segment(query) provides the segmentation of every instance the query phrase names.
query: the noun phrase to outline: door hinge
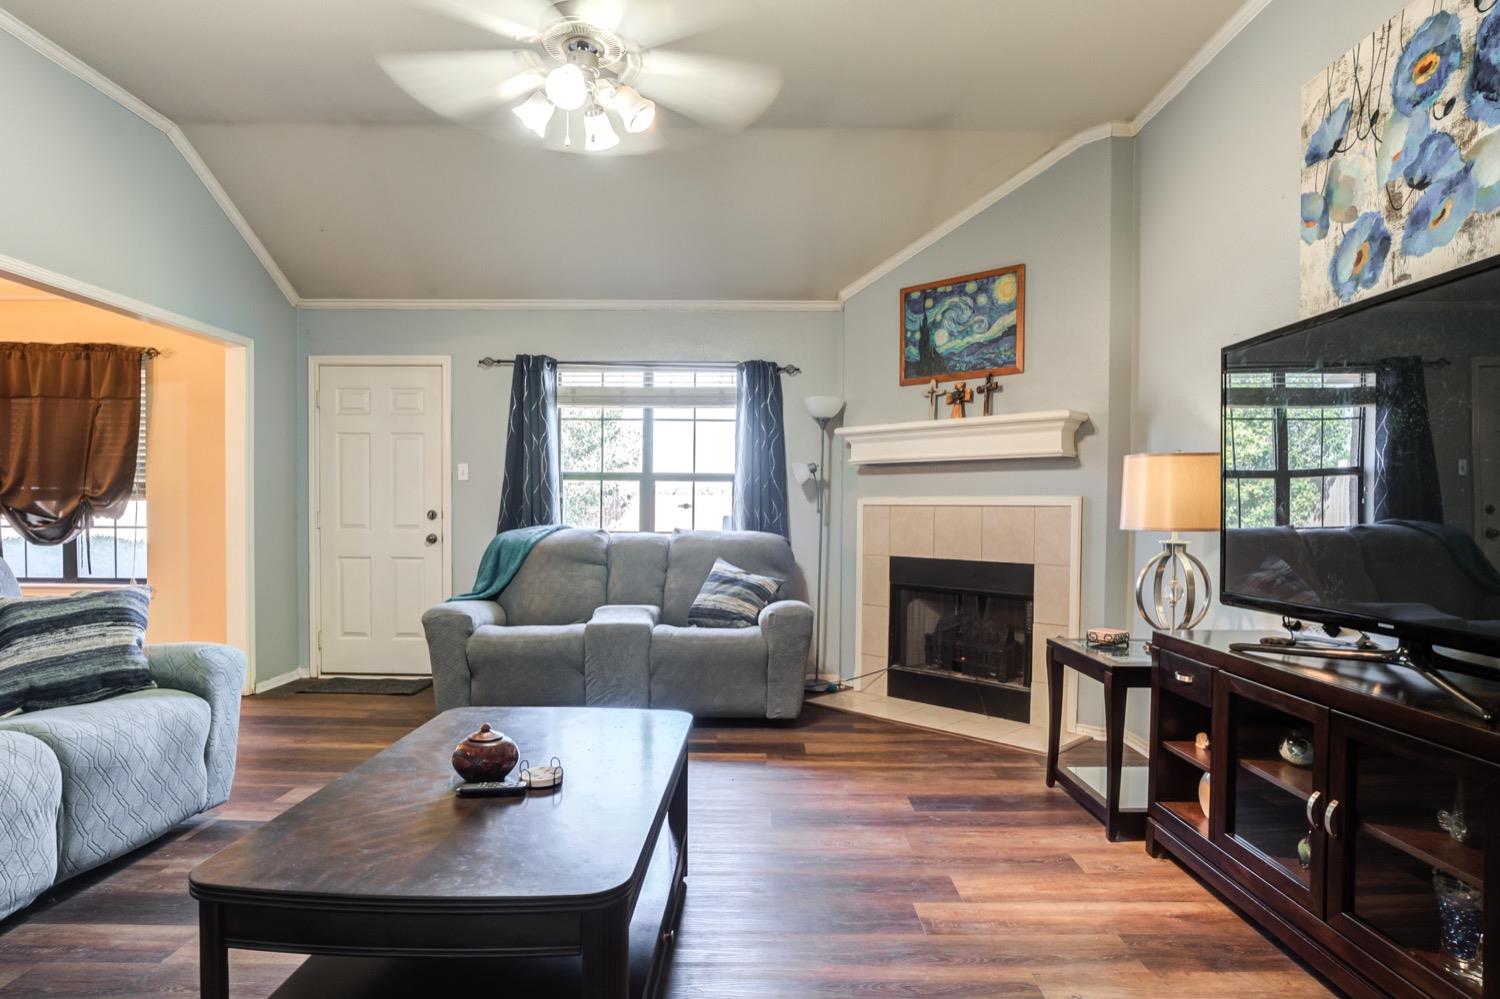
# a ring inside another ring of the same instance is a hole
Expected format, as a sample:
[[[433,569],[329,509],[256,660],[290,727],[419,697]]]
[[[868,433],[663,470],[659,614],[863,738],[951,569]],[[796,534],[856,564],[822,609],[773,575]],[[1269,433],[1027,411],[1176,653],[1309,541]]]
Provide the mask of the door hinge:
[[[323,648],[322,634],[322,630],[320,627],[317,631],[316,640],[316,648],[321,652]]]

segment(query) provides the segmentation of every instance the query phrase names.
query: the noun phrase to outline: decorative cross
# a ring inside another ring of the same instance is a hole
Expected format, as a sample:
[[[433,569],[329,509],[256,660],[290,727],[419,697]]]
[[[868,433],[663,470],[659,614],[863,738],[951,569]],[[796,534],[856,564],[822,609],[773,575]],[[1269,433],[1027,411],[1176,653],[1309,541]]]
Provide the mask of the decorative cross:
[[[933,420],[937,420],[937,399],[942,393],[939,387],[938,381],[934,378],[930,383],[927,391],[925,394],[929,402],[929,419]]]
[[[968,387],[966,382],[959,382],[954,387],[945,397],[945,402],[951,406],[950,418],[961,419],[966,416],[964,406],[974,400],[974,391]]]
[[[993,415],[992,406],[994,394],[1002,390],[1002,386],[995,382],[993,374],[987,374],[984,384],[974,390],[983,396],[983,406],[982,415],[987,416]]]

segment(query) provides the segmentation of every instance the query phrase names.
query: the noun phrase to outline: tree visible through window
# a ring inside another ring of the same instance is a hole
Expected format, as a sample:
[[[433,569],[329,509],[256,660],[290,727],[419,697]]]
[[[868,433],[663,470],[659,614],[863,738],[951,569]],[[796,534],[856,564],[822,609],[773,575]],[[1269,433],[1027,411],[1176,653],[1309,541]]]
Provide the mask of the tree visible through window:
[[[730,369],[606,368],[560,365],[560,402],[564,521],[571,525],[617,531],[671,531],[675,529],[725,529],[732,518],[735,447],[735,373]]]
[[[1361,523],[1365,504],[1365,430],[1373,408],[1375,374],[1363,371],[1249,371],[1228,374],[1224,425],[1225,523],[1232,528],[1281,526],[1334,527]]]

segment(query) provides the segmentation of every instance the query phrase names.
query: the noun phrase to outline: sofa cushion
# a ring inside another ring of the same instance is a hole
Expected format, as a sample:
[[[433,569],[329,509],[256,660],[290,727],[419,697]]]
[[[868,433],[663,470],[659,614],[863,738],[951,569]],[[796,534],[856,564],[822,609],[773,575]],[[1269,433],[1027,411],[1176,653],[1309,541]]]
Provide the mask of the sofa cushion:
[[[690,609],[688,621],[691,626],[717,628],[742,628],[754,626],[762,610],[772,602],[782,583],[783,579],[748,572],[722,559],[717,559]]]
[[[764,716],[767,702],[767,647],[761,628],[713,629],[660,625],[653,629],[650,648],[651,670],[650,685],[651,707],[686,710],[700,716]]]
[[[789,543],[782,536],[761,532],[729,532],[694,531],[675,533],[671,539],[663,604],[662,620],[666,625],[687,626],[691,607],[717,559],[721,558],[750,572],[786,580],[777,598],[801,599],[804,591],[799,579]]]
[[[0,721],[0,731],[22,732],[43,742],[59,760],[62,777],[59,878],[69,877],[122,855],[146,843],[202,809],[208,795],[205,751],[211,721],[209,703],[195,695],[176,690],[145,690],[91,703],[28,713]]]
[[[609,572],[607,598],[609,604],[635,604],[661,607],[668,563],[670,538],[666,535],[650,533],[617,533],[610,536],[609,549]]]
[[[580,624],[589,620],[597,606],[605,603],[608,572],[608,534],[596,530],[564,529],[536,543],[511,582],[497,598],[511,626]]]
[[[33,711],[89,702],[151,686],[152,679],[143,647],[150,591],[143,587],[127,587],[58,597],[0,599],[0,716],[18,708]]]
[[[471,703],[477,705],[552,706],[577,706],[585,703],[584,677],[583,673],[585,624],[564,625],[484,626],[477,628],[469,640],[467,653],[471,674]]]
[[[26,905],[53,884],[57,875],[57,840],[62,780],[58,759],[44,743],[24,733],[0,731],[0,891],[0,918]]]

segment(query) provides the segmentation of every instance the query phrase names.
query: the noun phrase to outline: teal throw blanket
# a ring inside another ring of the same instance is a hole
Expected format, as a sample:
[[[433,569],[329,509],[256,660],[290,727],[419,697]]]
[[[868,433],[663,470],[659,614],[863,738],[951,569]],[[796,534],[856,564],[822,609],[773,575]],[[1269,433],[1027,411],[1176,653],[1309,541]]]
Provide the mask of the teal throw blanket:
[[[489,544],[481,561],[472,592],[451,597],[449,601],[470,600],[494,600],[512,580],[536,544],[553,533],[564,529],[564,525],[542,525],[506,531],[495,536]]]

